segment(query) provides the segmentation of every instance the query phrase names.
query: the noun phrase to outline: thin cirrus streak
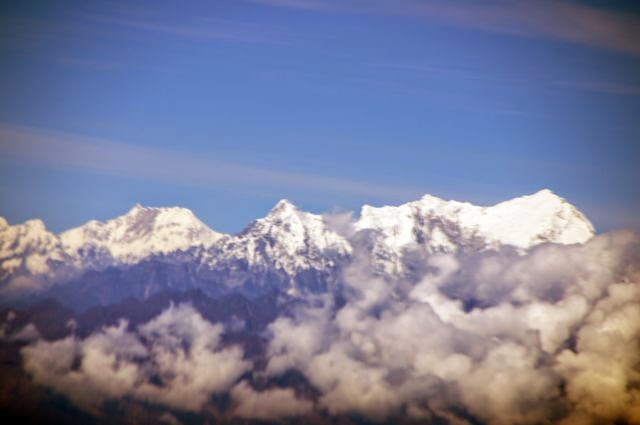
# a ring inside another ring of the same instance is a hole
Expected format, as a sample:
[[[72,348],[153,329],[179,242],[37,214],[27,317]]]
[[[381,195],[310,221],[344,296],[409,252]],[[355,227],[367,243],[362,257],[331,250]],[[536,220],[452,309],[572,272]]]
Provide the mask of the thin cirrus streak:
[[[222,40],[244,43],[269,44],[284,44],[288,41],[289,36],[278,32],[272,29],[261,28],[247,23],[231,22],[222,19],[206,18],[194,19],[182,25],[178,25],[170,23],[160,24],[152,21],[129,16],[122,18],[106,15],[85,15],[86,18],[99,22],[164,35],[194,40],[205,41]]]
[[[571,89],[596,93],[620,95],[625,96],[640,96],[640,86],[636,85],[602,81],[557,81],[553,83],[556,86]]]
[[[620,13],[607,11],[594,7],[567,2],[545,1],[534,2],[497,0],[490,2],[448,2],[437,0],[426,1],[406,0],[387,2],[379,0],[364,2],[356,0],[344,2],[309,0],[253,0],[254,2],[275,7],[294,8],[315,11],[333,11],[381,13],[416,16],[431,22],[475,30],[522,37],[554,39],[636,56],[640,54],[640,46],[637,42],[640,37],[639,18]]]
[[[233,185],[246,187],[298,189],[318,193],[334,193],[403,199],[417,196],[422,191],[385,185],[364,183],[347,179],[280,171],[235,163],[167,149],[146,147],[96,138],[0,123],[0,157],[23,160],[60,168],[71,168],[94,172],[128,177],[166,181],[200,187],[217,187]]]

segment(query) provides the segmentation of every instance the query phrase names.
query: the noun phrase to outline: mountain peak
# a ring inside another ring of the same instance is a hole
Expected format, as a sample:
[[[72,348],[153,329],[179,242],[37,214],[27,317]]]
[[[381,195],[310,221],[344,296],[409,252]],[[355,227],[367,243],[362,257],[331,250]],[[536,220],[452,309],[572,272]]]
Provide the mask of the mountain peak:
[[[136,203],[133,207],[129,209],[126,213],[121,216],[114,218],[115,219],[122,217],[131,216],[135,216],[142,213],[148,212],[152,212],[159,213],[169,211],[179,211],[188,213],[193,214],[189,209],[182,207],[177,206],[161,207],[146,206],[139,203]]]
[[[170,207],[148,207],[137,204],[124,216],[131,216],[136,217],[137,220],[148,221],[154,221],[154,225],[195,226],[205,226],[190,209],[176,206]]]
[[[33,231],[40,232],[46,232],[47,230],[45,225],[43,221],[39,219],[28,219],[30,220],[25,221],[23,225],[27,228]]]
[[[178,251],[185,251],[192,247],[199,246],[207,247],[212,245],[224,235],[211,229],[199,220],[191,210],[180,207],[147,207],[137,204],[125,214],[105,222],[91,221],[80,227],[64,232],[60,236],[66,249],[73,255],[82,258],[88,255],[95,256],[96,251],[102,253],[101,261],[107,261],[111,258],[117,263],[130,264],[152,255],[167,254]],[[92,257],[91,262],[96,262]]]
[[[446,202],[445,200],[441,198],[431,194],[426,194],[421,197],[421,200],[429,201]]]
[[[426,194],[416,201],[410,202],[406,205],[412,205],[421,204],[422,208],[426,208],[433,209],[438,208],[444,205],[459,204],[463,204],[462,202],[446,200],[444,199],[430,194]]]
[[[554,193],[551,189],[545,188],[544,188],[529,196],[549,197],[559,197],[558,195]]]
[[[281,199],[283,200],[278,201],[265,217],[256,221],[265,221],[298,221],[304,218],[303,216],[310,214],[299,210],[293,203],[286,199]]]
[[[300,210],[288,200],[284,199],[278,202],[265,217],[255,220],[238,235],[226,241],[228,248],[211,261],[218,262],[236,261],[240,259],[248,262],[251,266],[266,267],[272,267],[278,270],[285,270],[291,277],[300,270],[309,269],[325,269],[333,266],[335,257],[347,256],[351,249],[349,243],[339,235],[327,227],[322,216]]]
[[[292,203],[286,199],[282,199],[277,202],[275,206],[273,207],[269,213],[269,215],[278,215],[284,213],[296,212],[299,209]]]
[[[145,211],[161,209],[165,209],[167,207],[163,208],[151,207],[143,205],[139,203],[135,203],[134,206],[129,209],[124,215],[125,216],[134,216],[140,213]]]
[[[524,199],[540,201],[553,202],[566,202],[564,198],[561,197],[551,190],[546,188],[529,195],[526,195],[512,199],[512,201],[520,199]]]
[[[566,244],[584,243],[595,234],[592,223],[571,204],[548,189],[544,189],[532,194],[519,197],[490,206],[480,206],[465,202],[449,201],[430,195],[423,196],[420,200],[397,206],[372,207],[365,206],[356,225],[357,230],[374,229],[378,235],[377,248],[380,257],[390,259],[390,264],[387,268],[392,271],[398,268],[399,260],[405,250],[422,246],[429,252],[454,252],[464,246],[474,250],[493,249],[508,245],[524,251],[536,245],[547,242]]]
[[[513,245],[525,248],[530,247],[533,243],[550,242],[567,244],[576,243],[582,243],[594,236],[595,230],[591,222],[573,205],[549,189],[544,189],[532,194],[514,198],[486,208],[486,212],[492,215],[496,221],[494,226],[496,234],[500,234],[502,238],[511,241]]]

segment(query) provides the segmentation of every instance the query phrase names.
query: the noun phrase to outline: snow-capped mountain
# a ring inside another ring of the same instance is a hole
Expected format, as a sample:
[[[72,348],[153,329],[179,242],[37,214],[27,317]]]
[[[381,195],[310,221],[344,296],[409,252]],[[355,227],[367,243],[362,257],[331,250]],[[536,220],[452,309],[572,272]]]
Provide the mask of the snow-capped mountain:
[[[363,206],[359,220],[355,224],[356,230],[372,230],[376,234],[372,249],[376,264],[381,271],[392,274],[403,273],[403,257],[407,251],[420,250],[427,254],[467,252],[501,248],[511,246],[522,252],[544,242],[564,244],[584,243],[595,234],[594,227],[587,218],[572,205],[546,188],[532,195],[520,197],[491,206],[483,207],[464,202],[447,201],[428,194],[419,200],[397,206],[372,207],[367,205]]]
[[[287,200],[280,200],[265,217],[254,221],[246,229],[236,236],[225,238],[213,249],[206,252],[204,262],[213,270],[223,270],[242,275],[248,270],[255,280],[256,273],[276,273],[288,283],[294,292],[296,288],[294,282],[299,274],[312,271],[325,271],[334,269],[339,261],[348,257],[351,252],[351,245],[346,239],[330,229],[324,221],[322,216],[302,211]],[[308,283],[314,287],[318,282]]]
[[[98,270],[113,266],[131,265],[152,257],[187,251],[196,247],[207,249],[217,242],[223,235],[211,229],[203,223],[188,209],[176,207],[168,208],[152,208],[136,205],[126,214],[105,222],[93,220],[81,226],[57,235],[48,231],[42,221],[37,219],[29,220],[22,224],[9,225],[6,220],[0,217],[0,282],[19,276],[31,276],[51,280],[56,271],[65,270],[64,277],[78,274],[85,270]]]
[[[227,239],[221,245],[219,255],[211,259],[212,265],[231,260],[245,260],[249,266],[261,266],[268,265],[289,273],[294,273],[300,269],[323,268],[333,265],[331,256],[346,256],[351,252],[351,248],[347,240],[328,228],[324,222],[322,216],[302,211],[287,200],[280,200],[266,217],[256,220],[238,235]]]
[[[194,247],[210,248],[224,235],[211,229],[203,223],[188,209],[179,207],[163,208],[144,207],[138,204],[124,215],[105,222],[93,220],[81,226],[62,233],[60,237],[64,249],[75,261],[75,266],[82,268],[100,268],[112,265],[124,265],[133,264],[155,255],[165,255],[179,251],[186,251]]]
[[[105,222],[92,221],[58,235],[48,232],[40,220],[32,220],[20,225],[10,226],[5,220],[0,220],[0,281],[5,288],[15,277],[30,276],[57,283],[73,282],[68,291],[102,290],[101,299],[109,301],[113,293],[103,286],[113,281],[127,282],[118,286],[117,296],[146,296],[165,289],[202,288],[211,295],[240,289],[246,293],[264,293],[270,290],[282,290],[291,294],[327,291],[339,280],[341,267],[348,262],[356,250],[369,256],[372,272],[394,276],[412,274],[411,261],[436,253],[463,254],[509,247],[521,253],[541,243],[575,244],[585,242],[594,235],[594,228],[587,218],[568,202],[548,190],[517,198],[491,206],[477,206],[469,203],[444,200],[430,195],[399,206],[363,207],[359,218],[351,223],[351,231],[335,231],[323,216],[302,211],[283,199],[263,218],[256,220],[238,235],[225,235],[212,230],[186,208],[150,208],[137,205],[124,215]],[[72,273],[56,273],[61,269]]]

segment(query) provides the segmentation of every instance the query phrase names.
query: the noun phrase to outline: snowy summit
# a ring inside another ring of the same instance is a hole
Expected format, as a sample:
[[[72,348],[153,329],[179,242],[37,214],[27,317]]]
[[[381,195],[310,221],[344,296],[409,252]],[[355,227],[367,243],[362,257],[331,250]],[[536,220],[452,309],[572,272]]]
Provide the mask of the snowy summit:
[[[111,267],[131,267],[145,260],[169,258],[179,258],[200,270],[208,270],[206,279],[210,282],[223,282],[235,285],[269,285],[278,282],[294,287],[300,278],[313,287],[322,287],[328,276],[335,276],[340,265],[353,254],[356,241],[366,239],[373,270],[388,275],[406,274],[406,254],[418,252],[427,255],[438,253],[462,254],[511,247],[521,254],[541,243],[574,244],[584,243],[595,234],[593,226],[585,216],[564,199],[545,189],[534,194],[520,197],[491,206],[479,206],[464,202],[448,201],[429,195],[403,205],[376,207],[364,205],[359,218],[352,223],[353,234],[346,235],[334,229],[323,216],[302,211],[286,199],[278,202],[265,217],[256,220],[238,235],[225,235],[212,230],[187,209],[178,207],[162,208],[135,206],[124,215],[104,222],[92,221],[57,235],[49,232],[41,220],[30,220],[22,224],[12,226],[0,218],[0,279],[6,283],[19,276],[39,276],[51,280],[57,270],[101,270]]]
[[[203,223],[188,209],[178,207],[164,208],[144,207],[138,204],[124,215],[105,222],[91,221],[82,226],[64,232],[60,235],[65,251],[82,263],[91,264],[95,261],[112,261],[119,264],[131,264],[151,256],[167,254],[177,251],[185,251],[194,246],[210,247],[224,235],[211,229]]]

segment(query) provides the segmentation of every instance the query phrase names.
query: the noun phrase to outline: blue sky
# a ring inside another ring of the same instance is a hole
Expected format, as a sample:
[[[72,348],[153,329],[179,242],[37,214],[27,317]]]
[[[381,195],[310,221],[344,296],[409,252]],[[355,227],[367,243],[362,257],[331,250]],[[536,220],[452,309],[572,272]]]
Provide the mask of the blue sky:
[[[186,206],[217,231],[236,232],[253,219],[264,215],[279,198],[287,198],[306,210],[356,209],[363,204],[397,204],[426,194],[488,204],[548,187],[577,205],[602,231],[625,226],[640,227],[640,12],[625,2],[537,2],[503,1],[478,2],[347,0],[237,0],[201,2],[2,2],[0,14],[0,214],[14,224],[38,216],[55,232],[76,226],[92,218],[106,219],[126,212],[133,204]]]

